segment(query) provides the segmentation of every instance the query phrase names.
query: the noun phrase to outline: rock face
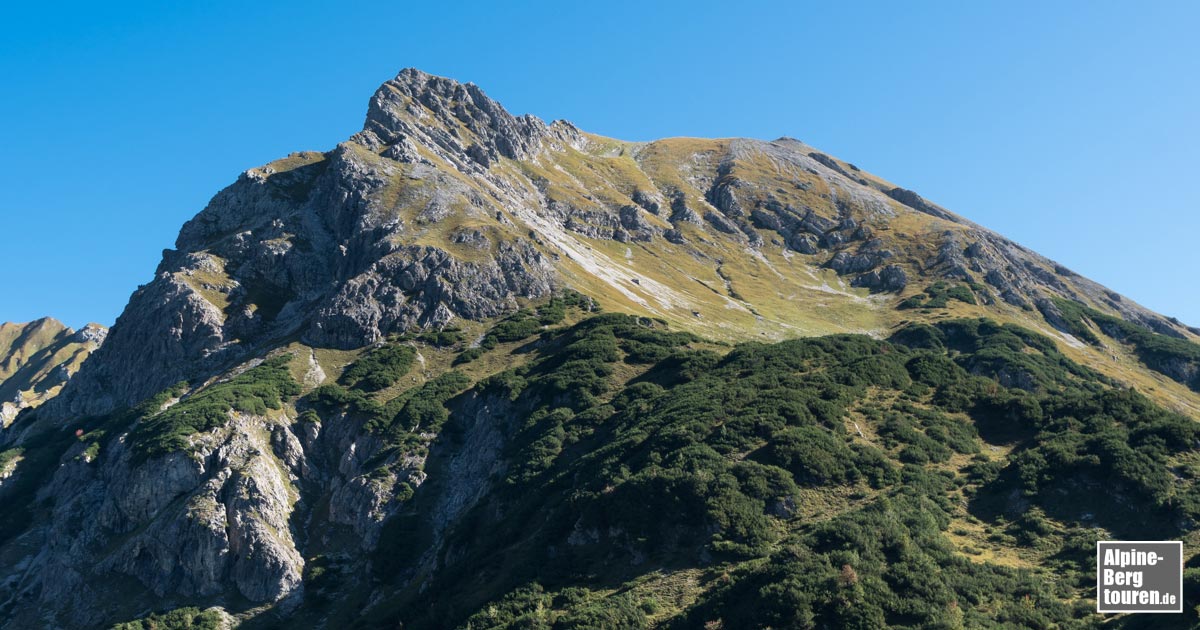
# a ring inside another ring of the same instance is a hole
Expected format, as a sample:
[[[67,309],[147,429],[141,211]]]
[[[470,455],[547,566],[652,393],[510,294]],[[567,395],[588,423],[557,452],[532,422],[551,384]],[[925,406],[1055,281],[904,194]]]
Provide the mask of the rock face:
[[[1053,298],[1082,301],[1175,338],[1194,339],[1196,334],[924,199],[789,138],[774,141],[673,139],[630,144],[584,133],[566,122],[511,115],[475,86],[406,69],[372,96],[362,131],[326,153],[298,153],[243,174],[183,227],[149,282],[138,289],[108,335],[98,326],[75,332],[45,320],[23,327],[0,326],[0,395],[10,402],[18,392],[63,392],[33,412],[6,401],[0,452],[50,438],[62,440],[65,450],[40,464],[44,479],[20,462],[0,472],[0,494],[23,482],[46,506],[15,539],[0,540],[0,598],[21,604],[0,609],[0,626],[26,627],[46,622],[89,628],[119,616],[122,584],[137,584],[163,602],[238,602],[245,606],[284,605],[302,594],[311,562],[345,562],[365,572],[383,531],[427,478],[426,457],[443,456],[438,500],[426,507],[443,529],[469,512],[499,469],[505,437],[522,417],[507,398],[472,395],[457,411],[460,451],[440,453],[435,430],[402,447],[390,444],[354,413],[301,418],[294,398],[265,413],[229,410],[228,423],[187,434],[192,449],[142,461],[133,455],[121,412],[184,380],[190,396],[288,345],[295,351],[295,378],[307,392],[339,376],[323,368],[317,354],[373,347],[397,333],[430,331],[498,317],[569,287],[612,307],[728,341],[832,332],[880,333],[900,320],[893,307],[903,296],[938,281],[972,285],[984,306],[1010,318],[1069,329]],[[63,431],[93,417],[110,420],[75,439]],[[1005,385],[1033,387],[1027,373],[1003,374]],[[1191,364],[1165,367],[1194,380]],[[432,551],[419,562],[427,568],[441,561]]]
[[[125,613],[112,576],[135,579],[161,601],[235,599],[259,604],[277,602],[299,592],[306,561],[301,549],[342,549],[368,557],[377,545],[384,524],[427,477],[422,468],[435,433],[426,435],[424,445],[398,451],[364,426],[364,420],[342,414],[314,422],[297,420],[286,413],[261,416],[230,411],[228,425],[195,437],[191,449],[145,460],[138,457],[124,436],[90,452],[86,440],[71,446],[38,494],[55,505],[46,520],[27,532],[27,539],[42,547],[36,559],[27,559],[0,586],[7,595],[40,602],[38,608],[54,611],[55,618],[76,628],[105,624]],[[505,400],[482,396],[465,402],[458,416],[469,419],[462,434],[469,447],[445,457],[450,462],[437,517],[447,528],[485,492],[503,441],[499,426],[516,421]],[[0,621],[0,627],[18,627],[31,623],[33,607]],[[315,520],[326,525],[310,527]]]
[[[91,460],[82,444],[69,452],[43,492],[58,499],[50,522],[37,534],[43,537],[44,552],[36,572],[25,576],[26,582],[40,585],[42,600],[61,606],[66,617],[86,625],[98,623],[108,614],[106,599],[112,596],[100,574],[110,573],[133,577],[161,597],[180,595],[201,596],[235,593],[251,601],[272,601],[292,592],[300,582],[303,563],[291,534],[291,521],[299,494],[295,487],[301,470],[279,466],[269,427],[286,433],[287,428],[266,418],[235,414],[224,431],[205,436],[194,456],[180,452],[140,464],[122,441],[111,442]]]
[[[498,158],[525,159],[541,151],[545,141],[580,142],[579,132],[566,122],[549,125],[530,115],[515,117],[488,96],[477,86],[427,74],[415,69],[404,69],[395,79],[384,84],[371,99],[363,132],[358,140],[365,144],[416,146],[439,152],[458,161],[465,156],[485,169]],[[466,130],[465,136],[455,129],[457,125]]]
[[[546,259],[527,242],[500,243],[492,259],[482,264],[463,263],[442,250],[430,247],[409,248],[390,255],[349,280],[328,300],[318,308],[317,315],[309,325],[304,338],[315,345],[352,348],[376,341],[387,331],[429,326],[438,327],[447,325],[455,318],[482,319],[499,315],[515,306],[514,297],[536,298],[548,295],[554,286],[552,270]]]
[[[896,292],[902,290],[907,286],[908,278],[903,268],[897,265],[889,265],[881,269],[874,269],[868,273],[856,277],[851,283],[855,286],[866,287],[874,291],[881,291]]]

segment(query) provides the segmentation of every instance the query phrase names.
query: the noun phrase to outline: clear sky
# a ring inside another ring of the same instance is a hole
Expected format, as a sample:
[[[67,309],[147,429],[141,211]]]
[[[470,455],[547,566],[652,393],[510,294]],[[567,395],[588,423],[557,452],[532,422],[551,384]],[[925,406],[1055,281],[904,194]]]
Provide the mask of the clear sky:
[[[298,150],[328,150],[360,128],[369,96],[379,84],[407,65],[478,84],[513,112],[570,120],[588,131],[631,140],[673,136],[793,136],[936,201],[1160,312],[1200,326],[1197,238],[1200,233],[1200,121],[1200,2],[680,2],[504,3],[500,2],[402,3],[213,0],[208,2],[6,3],[0,19],[0,321],[25,321],[49,314],[77,327],[91,320],[111,325],[134,289],[151,279],[162,249],[172,246],[179,227],[241,171]]]

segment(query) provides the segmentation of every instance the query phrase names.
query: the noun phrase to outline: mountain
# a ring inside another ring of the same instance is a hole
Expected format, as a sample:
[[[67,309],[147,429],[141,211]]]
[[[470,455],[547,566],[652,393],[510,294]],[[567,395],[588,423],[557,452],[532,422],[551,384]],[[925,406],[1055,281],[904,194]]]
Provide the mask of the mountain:
[[[27,323],[0,323],[0,402],[0,421],[5,426],[9,425],[21,410],[37,406],[56,395],[71,376],[78,370],[84,359],[104,341],[107,329],[92,323],[77,332],[50,317]]]
[[[1092,542],[1118,536],[1175,537],[1192,546],[1200,507],[1200,331],[1158,314],[907,190],[795,140],[675,138],[636,144],[589,134],[566,122],[513,116],[473,85],[406,69],[373,94],[362,131],[330,151],[298,153],[244,173],[184,226],[149,283],[137,289],[106,339],[57,395],[0,431],[0,461],[12,470],[0,490],[0,615],[6,627],[297,627],[520,628],[1095,627]]]

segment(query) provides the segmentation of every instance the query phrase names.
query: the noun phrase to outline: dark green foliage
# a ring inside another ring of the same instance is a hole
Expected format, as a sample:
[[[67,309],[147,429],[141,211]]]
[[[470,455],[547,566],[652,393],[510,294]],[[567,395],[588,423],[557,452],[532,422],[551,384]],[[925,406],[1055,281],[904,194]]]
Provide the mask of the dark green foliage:
[[[977,304],[975,296],[971,288],[965,285],[950,285],[943,281],[937,281],[926,288],[923,296],[919,294],[909,297],[900,303],[896,308],[903,309],[926,308],[945,308],[951,299],[970,304]]]
[[[536,411],[526,420],[526,426],[521,435],[529,441],[515,446],[519,451],[519,455],[514,458],[514,468],[510,473],[506,481],[510,484],[517,484],[529,481],[552,465],[556,457],[561,453],[566,437],[564,423],[570,422],[574,417],[574,412],[567,408],[548,410],[543,408]]]
[[[1072,521],[1087,513],[1112,528],[1120,528],[1139,512],[1160,514],[1156,522],[1164,525],[1179,516],[1200,517],[1200,493],[1172,482],[1169,459],[1193,448],[1198,433],[1194,422],[1159,408],[1134,391],[1113,388],[1109,380],[1065,358],[1047,338],[1017,327],[983,320],[954,320],[901,330],[892,339],[923,348],[948,347],[948,358],[937,354],[919,354],[906,364],[914,378],[936,389],[932,401],[946,411],[969,413],[986,439],[1019,445],[1008,466],[1000,470],[993,464],[977,463],[970,468],[972,477],[985,484],[975,506],[984,513],[1004,512],[1006,498],[1014,489],[1041,503],[1052,515]],[[879,429],[879,434],[902,448],[901,459],[913,463],[939,460],[949,455],[933,447],[935,442],[962,453],[975,453],[975,429],[934,413],[900,406]],[[969,372],[991,378],[968,375],[953,368],[948,359]],[[908,418],[910,414],[920,419],[924,435]],[[1105,487],[1105,493],[1085,492],[1086,487]]]
[[[1092,345],[1100,345],[1100,340],[1086,324],[1085,319],[1094,311],[1082,304],[1073,300],[1055,299],[1054,303],[1064,317],[1060,323],[1066,324],[1067,332],[1080,339]]]
[[[543,326],[536,314],[532,310],[523,309],[503,320],[491,329],[488,336],[501,343],[520,341],[532,336],[541,330]]]
[[[230,410],[248,414],[263,415],[270,409],[281,409],[283,399],[300,394],[300,386],[292,377],[287,366],[290,355],[273,357],[227,381],[217,383],[187,397],[161,413],[155,413],[168,398],[179,394],[176,390],[152,399],[159,406],[147,408],[130,433],[130,443],[136,459],[142,461],[186,448],[190,436],[223,426],[228,422]]]
[[[318,387],[304,397],[304,402],[314,409],[326,413],[330,413],[343,409],[359,415],[370,417],[381,416],[384,412],[384,407],[375,401],[367,394],[359,390],[351,390],[336,384],[326,384]]]
[[[873,488],[883,488],[899,482],[900,478],[899,471],[883,451],[875,447],[862,444],[853,444],[851,447],[855,454],[854,467],[865,481]]]
[[[561,323],[568,309],[576,309],[584,313],[594,313],[600,310],[595,300],[571,289],[565,289],[539,309],[539,315],[547,326]]]
[[[847,483],[859,478],[859,472],[854,466],[854,454],[847,445],[844,438],[833,434],[827,429],[812,425],[786,428],[774,434],[767,448],[769,460],[792,473],[799,483],[816,486]]]
[[[617,594],[601,598],[584,589],[566,589],[556,594],[548,593],[536,582],[518,588],[469,618],[461,627],[473,630],[500,630],[504,629],[541,630],[639,630],[648,626],[644,609],[627,594]]]
[[[367,425],[368,430],[385,435],[391,439],[397,439],[404,435],[421,432],[437,433],[450,414],[445,405],[448,401],[471,384],[470,379],[458,372],[451,371],[444,373],[420,386],[409,391],[389,403],[386,409],[396,409],[395,414],[374,420]]]
[[[890,341],[915,349],[923,349],[941,352],[945,350],[945,334],[935,327],[928,324],[919,323],[907,325],[891,336]]]
[[[403,445],[414,446],[422,441],[417,434],[424,433],[436,434],[450,415],[445,404],[471,384],[470,379],[457,371],[446,372],[427,382],[404,392],[383,404],[378,402],[359,390],[345,388],[338,385],[324,385],[314,389],[301,402],[311,408],[302,414],[315,411],[327,414],[346,412],[366,420],[366,429],[385,438],[390,447]]]
[[[571,290],[567,290],[561,295],[554,297],[548,302],[535,309],[522,309],[496,324],[482,340],[481,347],[487,350],[493,349],[500,343],[507,343],[525,340],[542,331],[545,327],[557,325],[563,321],[569,309],[574,308],[586,312],[595,310],[594,302],[589,298]]]
[[[465,383],[430,388],[431,405],[418,404],[425,394],[387,403],[374,430],[408,432],[439,426],[445,454],[476,446],[459,432],[480,422],[504,434],[489,490],[443,538],[439,569],[418,594],[400,596],[385,623],[403,618],[406,627],[541,628],[643,627],[654,602],[635,600],[629,581],[661,569],[723,565],[737,568],[713,582],[668,627],[781,628],[1093,628],[1098,620],[1086,604],[1066,604],[1089,597],[1087,546],[1094,531],[1078,523],[1082,509],[1110,532],[1148,518],[1168,529],[1200,518],[1200,463],[1180,465],[1200,437],[1191,423],[1065,358],[1049,339],[1026,330],[983,320],[955,320],[904,327],[888,342],[852,335],[738,346],[724,356],[691,347],[696,338],[669,332],[657,321],[610,313],[589,318],[566,329],[542,331],[526,365],[485,379],[470,393],[472,405],[446,403]],[[425,494],[443,461],[430,449],[431,480],[405,497],[407,510],[385,527],[374,578],[406,584],[407,570],[433,540],[437,494]],[[965,506],[984,521],[993,540],[1038,550],[1056,570],[1056,578],[969,560],[943,534]],[[807,498],[847,503],[814,519]],[[993,462],[986,441],[1010,444],[1013,455]],[[324,395],[349,409],[356,401],[344,390]]]
[[[1171,528],[1176,516],[1200,517],[1200,495],[1193,486],[1181,488],[1170,472],[1170,457],[1192,449],[1199,433],[1195,422],[1157,407],[1135,392],[1124,390],[1107,390],[1097,395],[1074,393],[1042,399],[1038,414],[1018,416],[1014,421],[1029,423],[1037,433],[1037,440],[1012,458],[1012,463],[987,486],[994,497],[1016,489],[1038,500],[1055,515],[1073,520],[1086,511],[1117,530],[1133,517],[1140,523],[1139,532],[1144,536],[1150,527],[1162,535],[1176,534]],[[1075,492],[1068,503],[1057,498],[1059,492],[1096,485],[1104,486],[1104,493]],[[1143,520],[1148,513],[1160,515],[1148,524]]]
[[[454,346],[463,343],[465,338],[462,329],[450,327],[437,331],[431,331],[418,334],[415,338],[418,341],[429,345],[441,348]]]
[[[706,594],[673,628],[698,628],[719,619],[725,628],[870,628],[893,627],[922,628],[1022,628],[1089,627],[1090,611],[1080,614],[1061,602],[1064,592],[1026,572],[972,562],[953,551],[941,534],[948,524],[946,506],[909,489],[815,527],[797,541],[772,554],[766,563],[735,573],[729,581]]]
[[[222,616],[216,611],[202,611],[193,607],[176,609],[166,613],[158,614],[152,614],[148,617],[138,620],[114,625],[111,630],[218,630],[224,626]]]
[[[449,571],[433,609],[437,616],[463,605],[467,593],[503,593],[496,585],[535,578],[527,569],[537,566],[540,579],[566,585],[597,570],[627,572],[641,558],[695,557],[701,550],[727,559],[765,556],[780,542],[781,524],[796,507],[799,483],[810,486],[838,484],[883,488],[900,481],[899,469],[880,448],[851,440],[845,429],[847,409],[865,396],[871,386],[902,389],[913,385],[905,362],[912,357],[905,349],[857,335],[740,346],[724,357],[686,348],[696,338],[667,331],[655,321],[611,313],[590,318],[561,333],[544,337],[533,362],[480,383],[482,392],[524,410],[504,458],[511,463],[502,488],[496,488],[446,544],[469,551],[461,560],[464,572]],[[568,627],[619,627],[623,621],[602,616],[598,606],[557,618]],[[380,542],[384,549],[420,539],[420,491],[414,498],[413,519]],[[642,377],[623,385],[612,381],[617,363],[640,364],[655,361]],[[502,560],[511,553],[526,559],[517,567]],[[640,625],[631,607],[620,618]],[[606,615],[622,610],[606,599]]]
[[[392,386],[411,369],[417,352],[409,346],[400,344],[393,344],[374,349],[346,369],[340,380],[343,385],[368,392],[377,391]]]
[[[1101,340],[1085,325],[1088,319],[1107,335],[1132,347],[1141,362],[1149,368],[1160,372],[1196,391],[1200,391],[1200,346],[1184,339],[1155,332],[1143,326],[1097,311],[1077,302],[1056,298],[1055,303],[1061,313],[1070,333],[1094,345],[1099,345]]]
[[[990,377],[1006,387],[1015,387],[1027,390],[1049,390],[1080,387],[1093,391],[1111,382],[1092,371],[1067,359],[1048,338],[1011,324],[999,324],[987,319],[960,319],[940,322],[933,326],[925,324],[910,325],[894,334],[890,340],[916,349],[949,350],[949,357],[971,374]],[[947,368],[946,358],[936,355],[928,358],[917,358],[909,368],[914,378],[928,385],[962,389],[978,388],[982,383],[958,376]],[[984,385],[989,388],[994,387],[994,380]]]
[[[455,366],[472,362],[482,356],[485,351],[482,347],[476,347],[463,350],[455,359],[452,364]]]
[[[970,288],[962,285],[954,285],[946,289],[945,294],[948,298],[969,304],[976,304],[975,296],[973,294]]]
[[[880,424],[878,431],[888,448],[900,448],[899,459],[906,463],[923,464],[931,462],[945,462],[952,456],[952,450],[944,444],[944,440],[938,440],[919,429],[911,416],[895,411],[888,411]]]
[[[939,450],[942,445],[959,454],[974,454],[979,451],[977,430],[970,421],[950,417],[938,410],[921,407],[905,401],[898,401],[891,410],[885,412],[880,430],[881,436],[886,432],[884,427],[903,426],[902,431],[914,431],[919,429],[924,431],[925,437],[913,437],[912,441],[900,440],[911,444],[923,444],[927,439],[939,446],[932,447],[926,446],[927,449]],[[957,382],[961,378],[961,374],[957,374],[948,382]]]
[[[909,360],[906,365],[912,379],[930,386],[938,386],[956,383],[960,379],[961,371],[953,361],[941,354],[922,353]]]
[[[542,376],[537,381],[537,392],[551,400],[565,399],[574,408],[593,406],[597,396],[608,390],[608,377],[614,370],[613,364],[622,360],[631,363],[653,362],[653,357],[666,357],[675,349],[697,340],[692,334],[667,332],[662,322],[620,314],[593,316],[555,338],[546,359],[537,364],[488,379],[488,386],[506,388],[510,397],[517,397],[528,384],[526,376],[535,370]]]
[[[561,619],[553,626],[554,630],[640,630],[647,627],[647,619],[645,614],[628,595],[617,595],[601,601],[590,602],[577,607]]]
[[[547,619],[546,611],[553,607],[553,597],[545,592],[539,584],[534,583],[516,588],[501,599],[471,616],[461,627],[473,630],[503,630],[507,629],[540,630],[550,630],[551,626]]]

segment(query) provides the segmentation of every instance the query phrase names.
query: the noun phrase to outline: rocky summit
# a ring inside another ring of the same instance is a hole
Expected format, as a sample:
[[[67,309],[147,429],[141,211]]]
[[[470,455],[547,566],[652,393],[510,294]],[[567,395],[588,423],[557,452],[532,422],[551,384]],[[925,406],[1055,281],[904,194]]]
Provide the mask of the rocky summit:
[[[383,84],[370,99],[363,130],[328,152],[299,152],[244,173],[189,222],[110,330],[71,331],[50,320],[0,328],[0,394],[6,399],[0,442],[0,628],[547,628],[1100,627],[1093,601],[1094,541],[1130,536],[1179,538],[1192,550],[1200,511],[1200,330],[1158,314],[920,196],[794,139],[671,139],[630,143],[508,112],[475,86],[409,69]],[[1184,587],[1199,596],[1200,574],[1189,568]],[[1196,624],[1195,609],[1165,623]],[[1104,627],[1141,627],[1122,617]]]

